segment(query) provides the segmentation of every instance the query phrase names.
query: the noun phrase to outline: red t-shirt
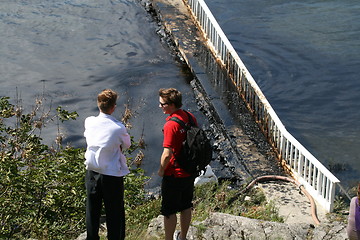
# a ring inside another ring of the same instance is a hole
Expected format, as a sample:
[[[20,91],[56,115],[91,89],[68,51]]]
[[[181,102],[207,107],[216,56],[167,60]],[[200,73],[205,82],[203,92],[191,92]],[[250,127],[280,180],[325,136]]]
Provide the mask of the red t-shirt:
[[[181,177],[187,177],[192,176],[184,170],[176,163],[175,158],[181,151],[182,143],[185,139],[186,135],[186,131],[175,121],[169,121],[170,118],[174,117],[178,118],[188,124],[189,120],[187,114],[182,110],[180,109],[170,115],[166,119],[166,123],[164,124],[163,131],[164,136],[163,147],[172,149],[173,155],[169,162],[169,163],[165,169],[164,174],[166,176],[172,176],[180,178]],[[198,124],[194,116],[190,113],[196,125]]]

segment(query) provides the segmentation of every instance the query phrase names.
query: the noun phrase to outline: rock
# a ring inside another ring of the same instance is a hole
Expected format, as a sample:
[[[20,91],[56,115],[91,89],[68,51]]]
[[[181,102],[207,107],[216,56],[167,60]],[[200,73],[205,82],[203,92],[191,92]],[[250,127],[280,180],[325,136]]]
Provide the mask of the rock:
[[[75,240],[86,240],[87,235],[85,231],[84,233],[83,233],[76,238]]]
[[[344,224],[336,222],[332,224],[322,225],[315,227],[311,224],[302,223],[290,224],[265,221],[253,219],[221,213],[212,213],[208,218],[200,222],[193,222],[189,230],[187,240],[204,239],[222,240],[225,239],[257,239],[255,240],[269,239],[346,239],[347,236]],[[145,239],[163,239],[164,233],[163,217],[159,216],[150,222]]]
[[[163,216],[158,216],[158,217],[152,220],[149,224],[146,236],[148,236],[144,239],[163,239],[164,237],[164,227]]]
[[[99,232],[100,236],[102,233],[106,233],[107,229],[105,222],[104,224],[103,222],[100,226]],[[87,236],[87,233],[85,232],[81,234],[74,240],[86,240]],[[104,221],[103,217],[101,220],[102,221]]]

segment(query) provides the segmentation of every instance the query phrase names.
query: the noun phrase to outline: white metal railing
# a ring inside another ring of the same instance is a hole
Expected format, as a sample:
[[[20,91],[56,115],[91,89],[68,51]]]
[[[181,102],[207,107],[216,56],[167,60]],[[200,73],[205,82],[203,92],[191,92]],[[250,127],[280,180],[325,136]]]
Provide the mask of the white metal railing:
[[[201,29],[206,37],[210,48],[217,58],[222,62],[238,91],[254,115],[256,120],[270,142],[274,146],[279,158],[291,172],[293,176],[326,211],[331,212],[333,209],[336,185],[341,183],[335,176],[288,132],[269,103],[253,78],[225,35],[214,17],[204,1],[205,0],[183,0],[189,7],[192,13],[197,20],[202,29]]]

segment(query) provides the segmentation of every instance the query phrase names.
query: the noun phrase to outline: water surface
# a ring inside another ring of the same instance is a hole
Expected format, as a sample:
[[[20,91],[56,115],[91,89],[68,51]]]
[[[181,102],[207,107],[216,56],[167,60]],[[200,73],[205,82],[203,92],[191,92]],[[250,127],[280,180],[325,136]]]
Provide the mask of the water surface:
[[[107,1],[77,0],[71,1],[3,0],[0,6],[0,96],[9,96],[14,100],[19,97],[25,108],[31,108],[35,103],[35,99],[41,95],[46,97],[45,106],[55,108],[60,105],[70,111],[77,111],[79,115],[77,120],[66,123],[61,129],[66,141],[76,146],[85,147],[83,121],[87,116],[99,114],[96,104],[96,96],[103,88],[111,88],[119,92],[121,96],[118,102],[118,107],[114,115],[120,119],[124,111],[124,104],[127,104],[134,114],[130,121],[132,126],[129,131],[136,141],[143,137],[147,145],[143,165],[148,175],[154,175],[153,182],[159,181],[156,174],[162,149],[162,134],[161,129],[166,117],[158,106],[158,88],[177,87],[184,95],[184,106],[196,113],[193,94],[188,82],[188,76],[183,71],[182,67],[156,33],[158,25],[154,23],[142,6],[136,1],[117,0]],[[50,144],[54,143],[57,127],[49,125],[42,134]]]
[[[359,159],[360,153],[360,127],[358,123],[360,119],[360,84],[358,73],[360,66],[360,2],[353,0],[348,1],[332,0],[294,1],[276,0],[264,1],[256,0],[252,1],[238,0],[207,0],[210,9],[241,58],[288,130],[346,185],[350,185],[359,180],[360,163]]]

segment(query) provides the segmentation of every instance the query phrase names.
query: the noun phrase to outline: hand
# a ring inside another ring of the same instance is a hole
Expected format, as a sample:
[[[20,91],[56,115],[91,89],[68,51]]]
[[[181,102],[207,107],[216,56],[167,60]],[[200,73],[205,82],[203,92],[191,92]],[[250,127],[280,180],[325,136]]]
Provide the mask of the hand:
[[[164,175],[164,170],[160,169],[158,171],[158,175],[161,177],[165,176]]]

